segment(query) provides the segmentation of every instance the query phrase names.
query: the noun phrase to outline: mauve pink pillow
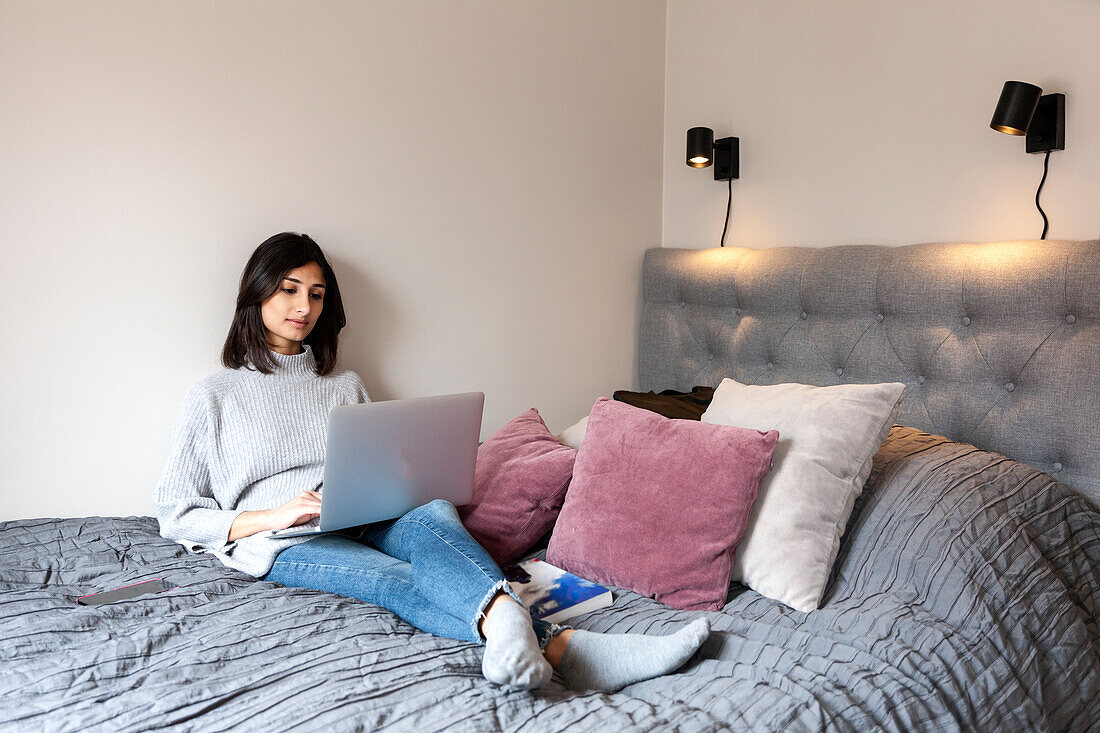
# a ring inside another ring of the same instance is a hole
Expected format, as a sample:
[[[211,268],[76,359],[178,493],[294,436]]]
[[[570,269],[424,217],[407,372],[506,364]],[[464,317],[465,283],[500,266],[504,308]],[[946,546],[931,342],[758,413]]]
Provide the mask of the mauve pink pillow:
[[[626,588],[684,610],[720,610],[724,605],[730,579],[734,549],[743,536],[760,484],[767,472],[779,437],[777,431],[761,431],[666,418],[646,410],[600,397],[590,414],[587,433],[578,453],[569,490],[555,526],[547,552],[547,561],[590,580]]]
[[[548,429],[536,409],[532,408],[503,426],[479,447],[476,462],[474,488],[471,504],[458,509],[468,531],[500,565],[507,565],[518,559],[553,526],[565,496],[577,451],[561,444]]]

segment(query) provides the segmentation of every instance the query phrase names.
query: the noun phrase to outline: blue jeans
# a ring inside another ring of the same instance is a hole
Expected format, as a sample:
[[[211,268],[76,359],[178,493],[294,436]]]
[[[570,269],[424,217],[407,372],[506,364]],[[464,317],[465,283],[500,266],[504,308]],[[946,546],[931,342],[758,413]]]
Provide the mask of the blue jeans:
[[[478,626],[490,601],[502,590],[519,601],[494,560],[467,532],[450,501],[437,500],[412,510],[398,519],[368,525],[343,534],[327,534],[281,551],[264,580],[348,596],[387,608],[417,628],[436,635],[472,642],[483,642]],[[563,627],[532,619],[541,648]]]

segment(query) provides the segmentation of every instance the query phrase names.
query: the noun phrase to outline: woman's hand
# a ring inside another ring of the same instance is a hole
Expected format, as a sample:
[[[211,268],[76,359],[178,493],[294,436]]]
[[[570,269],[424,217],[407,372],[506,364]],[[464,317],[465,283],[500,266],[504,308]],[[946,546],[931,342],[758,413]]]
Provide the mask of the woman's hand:
[[[228,543],[266,530],[283,529],[305,523],[319,516],[321,503],[321,493],[309,490],[295,497],[283,505],[274,509],[257,511],[243,511],[235,518],[228,536]]]
[[[276,509],[268,510],[270,525],[267,529],[283,529],[305,523],[319,516],[321,504],[321,493],[310,490],[304,492]]]

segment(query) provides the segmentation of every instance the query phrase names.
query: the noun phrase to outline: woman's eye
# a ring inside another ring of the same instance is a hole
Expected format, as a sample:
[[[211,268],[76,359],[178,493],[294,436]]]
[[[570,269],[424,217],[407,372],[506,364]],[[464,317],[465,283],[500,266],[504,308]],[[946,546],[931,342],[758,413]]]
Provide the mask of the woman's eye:
[[[316,300],[321,300],[323,299],[323,295],[317,293],[313,293],[310,297]]]
[[[284,288],[283,291],[289,294],[293,294],[296,292],[295,289],[291,288]]]

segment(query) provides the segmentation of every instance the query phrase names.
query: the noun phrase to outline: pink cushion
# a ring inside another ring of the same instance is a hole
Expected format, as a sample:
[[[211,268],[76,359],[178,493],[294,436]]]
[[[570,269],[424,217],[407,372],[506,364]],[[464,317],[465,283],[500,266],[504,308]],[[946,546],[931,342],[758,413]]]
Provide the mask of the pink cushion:
[[[629,589],[682,610],[720,610],[725,603],[735,547],[743,535],[761,482],[769,469],[779,433],[666,418],[646,410],[600,397],[590,414],[587,434],[576,459],[572,481],[548,547],[547,561],[590,580]]]
[[[576,451],[560,443],[548,429],[536,409],[532,408],[503,426],[478,448],[472,504],[460,508],[460,515],[468,531],[500,565],[507,565],[518,559],[552,527],[562,505],[571,477]]]

